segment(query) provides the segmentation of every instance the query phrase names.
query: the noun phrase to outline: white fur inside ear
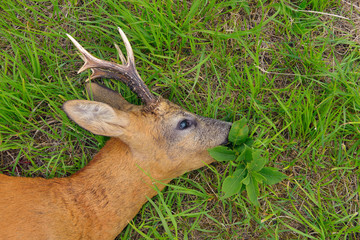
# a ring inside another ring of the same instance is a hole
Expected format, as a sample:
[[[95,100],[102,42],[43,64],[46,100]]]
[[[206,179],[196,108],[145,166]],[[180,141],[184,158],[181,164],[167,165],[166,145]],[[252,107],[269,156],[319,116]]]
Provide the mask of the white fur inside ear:
[[[94,121],[104,121],[113,119],[116,115],[115,111],[107,105],[99,103],[93,104],[95,103],[81,103],[77,105],[76,105],[73,110],[75,114],[78,114],[83,121],[93,122]]]
[[[121,111],[115,110],[107,104],[102,103],[93,101],[79,100],[73,100],[65,103],[63,107],[68,116],[79,125],[95,134],[113,137],[122,135],[129,122],[127,113]]]

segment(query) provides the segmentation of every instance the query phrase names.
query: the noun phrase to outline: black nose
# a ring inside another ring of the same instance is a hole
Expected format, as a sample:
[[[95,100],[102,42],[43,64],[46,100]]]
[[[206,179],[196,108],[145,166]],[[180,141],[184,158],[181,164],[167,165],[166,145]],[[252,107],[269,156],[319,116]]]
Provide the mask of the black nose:
[[[232,123],[226,122],[228,128],[227,132],[228,132],[225,139],[221,144],[222,145],[227,145],[229,143],[228,139],[230,130],[232,125]]]
[[[224,142],[221,143],[221,145],[227,145],[229,142],[227,138],[226,138]]]

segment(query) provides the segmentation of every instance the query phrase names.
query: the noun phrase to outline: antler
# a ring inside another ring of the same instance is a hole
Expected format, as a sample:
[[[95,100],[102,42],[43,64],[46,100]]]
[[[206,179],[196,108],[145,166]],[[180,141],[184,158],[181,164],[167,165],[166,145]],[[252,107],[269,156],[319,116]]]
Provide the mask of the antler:
[[[152,94],[143,81],[138,73],[136,69],[134,56],[132,48],[124,32],[119,28],[118,28],[125,45],[127,53],[127,60],[124,56],[119,47],[115,43],[115,48],[117,49],[119,56],[122,62],[122,65],[104,60],[99,59],[93,56],[78,43],[73,37],[68,34],[66,34],[73,43],[81,53],[81,57],[85,62],[83,66],[79,69],[78,74],[88,69],[92,69],[92,74],[87,80],[104,77],[105,78],[110,78],[119,80],[123,82],[134,92],[142,99],[146,105],[151,105],[156,102],[156,97]]]

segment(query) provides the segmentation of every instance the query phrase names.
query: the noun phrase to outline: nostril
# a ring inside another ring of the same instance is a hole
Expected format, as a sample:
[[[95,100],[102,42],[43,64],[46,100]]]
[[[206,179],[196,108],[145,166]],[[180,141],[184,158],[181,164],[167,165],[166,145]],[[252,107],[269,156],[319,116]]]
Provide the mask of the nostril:
[[[225,140],[220,144],[223,145],[227,145],[229,143],[228,139],[230,130],[232,125],[232,123],[226,122],[225,123],[227,128],[227,132]]]
[[[227,138],[226,138],[224,142],[221,143],[221,145],[227,145],[229,142]]]

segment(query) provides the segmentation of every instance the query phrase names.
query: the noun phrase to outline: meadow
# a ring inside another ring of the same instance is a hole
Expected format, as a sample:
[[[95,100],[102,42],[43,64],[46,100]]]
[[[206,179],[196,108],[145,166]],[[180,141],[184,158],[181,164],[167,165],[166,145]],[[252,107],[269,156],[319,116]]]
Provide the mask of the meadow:
[[[28,1],[9,0],[0,2],[0,172],[6,175],[49,178],[69,176],[85,166],[105,143],[108,138],[91,134],[71,121],[62,110],[62,104],[68,99],[87,99],[83,83],[90,73],[75,74],[83,63],[74,47],[65,34],[70,33],[90,52],[102,59],[118,61],[114,42],[124,47],[116,27],[122,28],[132,44],[139,73],[154,94],[162,96],[196,114],[232,122],[243,118],[247,119],[255,147],[268,152],[269,160],[267,166],[276,167],[289,177],[276,185],[260,187],[259,206],[253,206],[244,193],[222,200],[221,185],[230,168],[228,164],[216,163],[174,179],[160,194],[148,201],[117,239],[360,239],[360,127],[360,4],[350,0],[267,0],[251,1],[231,0],[227,1],[199,0],[116,1],[112,0]],[[123,84],[113,80],[103,79],[97,81],[119,92],[131,103],[140,104],[140,100]]]

